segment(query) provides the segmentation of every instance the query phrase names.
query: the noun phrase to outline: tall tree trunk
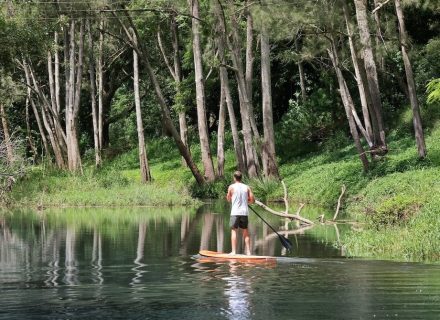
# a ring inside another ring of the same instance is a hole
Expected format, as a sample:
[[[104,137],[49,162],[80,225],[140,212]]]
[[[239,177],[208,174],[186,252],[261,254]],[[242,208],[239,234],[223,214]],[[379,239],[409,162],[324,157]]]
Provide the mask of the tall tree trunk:
[[[373,125],[375,150],[375,154],[383,155],[387,153],[387,147],[385,137],[385,130],[383,121],[381,100],[376,65],[371,44],[370,29],[369,31],[367,12],[365,0],[354,0],[356,11],[357,23],[358,23],[360,38],[362,45],[365,69],[367,78],[368,86],[372,103],[372,109],[375,114],[377,128]]]
[[[2,120],[2,124],[4,140],[6,145],[7,160],[10,165],[13,162],[14,158],[13,150],[11,140],[9,129],[7,116],[3,103],[0,102],[0,115]]]
[[[271,91],[271,77],[270,54],[270,48],[269,37],[267,33],[266,26],[263,25],[261,35],[261,72],[262,94],[263,125],[264,131],[264,139],[262,149],[263,171],[266,177],[279,177],[278,168],[276,161],[274,129],[273,126],[272,98]]]
[[[374,18],[376,26],[376,37],[375,35],[376,43],[376,54],[377,54],[383,41],[379,12],[377,9],[374,13]],[[379,67],[381,72],[384,72],[385,68],[385,60],[384,56],[380,51],[378,55],[379,57]],[[376,8],[379,4],[379,0],[374,0],[374,5]]]
[[[303,63],[302,59],[297,62],[300,81],[301,97],[304,104],[307,100],[307,96],[305,80],[305,76]],[[302,45],[302,30],[300,29],[297,34],[295,41],[295,48],[298,54],[300,54]]]
[[[179,43],[179,38],[178,27],[176,18],[173,14],[171,17],[171,24],[172,42],[173,50],[174,70],[176,86],[176,95],[178,98],[181,94],[181,83],[182,79],[181,62]],[[189,152],[190,150],[188,139],[188,130],[185,110],[183,106],[178,106],[183,109],[178,111],[179,121],[179,128],[181,139],[188,148]],[[184,159],[182,157],[182,163],[186,164]]]
[[[87,24],[89,59],[89,65],[90,85],[92,117],[93,131],[94,142],[95,158],[95,166],[98,167],[101,165],[101,156],[99,144],[98,119],[98,114],[96,100],[96,83],[95,68],[94,45],[90,24],[90,20],[88,18]]]
[[[138,56],[135,50],[133,50],[133,68],[134,80],[133,84],[134,88],[135,106],[136,110],[136,121],[138,137],[138,146],[141,178],[141,182],[144,183],[151,181],[150,170],[148,164],[147,152],[145,142],[144,131],[142,119],[141,106],[139,84],[139,75]],[[133,38],[137,45],[136,35],[133,35]]]
[[[226,41],[225,37],[226,31],[225,22],[222,15],[221,7],[218,1],[215,1],[214,12],[217,21],[216,38],[219,55],[220,64],[219,71],[220,75],[221,89],[224,93],[226,103],[228,111],[229,121],[230,122],[236,160],[238,169],[243,172],[246,172],[242,149],[240,141],[236,117],[229,85],[228,72],[227,74],[225,53]]]
[[[103,68],[103,56],[104,34],[104,21],[101,15],[100,24],[100,29],[101,29],[99,37],[98,54],[97,62],[98,84],[98,118],[97,116],[98,124],[98,145],[101,152],[103,148],[103,83],[104,79]]]
[[[413,73],[412,66],[408,56],[407,50],[408,46],[408,38],[405,25],[403,12],[400,0],[395,0],[395,7],[399,25],[401,49],[405,70],[410,101],[413,115],[413,124],[415,133],[415,137],[419,156],[421,158],[425,158],[427,153],[424,136],[420,111],[418,100],[417,101],[416,88]]]
[[[259,166],[258,159],[255,148],[253,144],[253,138],[249,112],[251,102],[247,93],[246,83],[241,57],[240,43],[241,43],[238,31],[238,22],[236,21],[237,17],[233,14],[232,19],[232,41],[228,41],[228,45],[230,49],[234,69],[235,69],[238,86],[239,95],[243,137],[246,155],[246,163],[248,176],[252,178],[258,176]]]
[[[78,49],[78,57],[76,62],[75,59],[75,21],[72,19],[70,30],[70,51],[69,55],[70,61],[70,72],[69,83],[70,89],[69,106],[66,112],[66,132],[68,143],[68,167],[71,172],[82,171],[79,147],[77,126],[78,122],[78,116],[80,104],[81,87],[82,79],[83,58],[84,42],[84,21],[81,21],[80,25],[80,29]],[[76,65],[76,71],[75,68],[75,63]]]
[[[225,159],[224,148],[224,144],[225,136],[224,138],[225,128],[226,113],[225,102],[225,95],[223,86],[221,84],[221,91],[219,107],[218,127],[217,142],[217,163],[218,161],[217,170],[217,176],[221,178],[224,177],[224,165]]]
[[[54,130],[54,134],[60,143],[60,146],[65,152],[66,148],[66,137],[61,124],[60,118],[58,112],[59,108],[57,104],[56,92],[56,88],[55,83],[56,83],[54,74],[53,67],[52,55],[50,51],[48,51],[47,60],[48,75],[49,81],[49,85],[50,103],[48,103],[49,110],[48,117],[50,117],[50,122],[53,123]]]
[[[366,132],[365,138],[371,149],[373,146],[373,133],[370,118],[367,99],[367,95],[363,79],[360,70],[353,39],[353,32],[351,28],[350,21],[350,17],[346,0],[344,0],[343,4],[343,8],[346,26],[348,35],[350,51],[355,72],[355,78],[357,83],[362,109],[363,118]]]
[[[250,121],[253,133],[257,137],[259,137],[259,134],[255,119],[254,110],[252,101],[253,95],[253,66],[254,60],[253,45],[254,41],[253,26],[253,17],[248,7],[246,10],[247,23],[246,28],[246,66],[245,75],[247,94],[251,102],[249,105],[249,111]],[[251,5],[251,0],[246,0],[246,5],[249,6]]]
[[[198,128],[202,158],[202,162],[204,166],[204,174],[208,182],[215,180],[215,175],[209,142],[209,135],[207,125],[204,82],[203,76],[202,57],[201,47],[199,13],[199,0],[188,0],[189,2],[191,15],[193,16],[192,21],[193,50],[194,60],[194,67],[196,87],[196,96],[197,110]]]
[[[331,51],[329,48],[328,52],[335,70],[339,86],[339,90],[346,114],[347,119],[349,124],[350,131],[352,136],[359,156],[362,163],[364,172],[368,171],[369,163],[364,150],[360,141],[359,135],[353,118],[352,109],[354,109],[354,106],[352,106],[352,100],[350,94],[347,89],[346,83],[340,68],[340,64],[333,38],[331,41]]]
[[[55,31],[54,36],[54,40],[56,48],[54,54],[54,62],[55,72],[54,76],[55,88],[56,111],[58,116],[60,113],[61,106],[60,101],[60,63],[59,59],[58,38],[58,33],[59,32]]]

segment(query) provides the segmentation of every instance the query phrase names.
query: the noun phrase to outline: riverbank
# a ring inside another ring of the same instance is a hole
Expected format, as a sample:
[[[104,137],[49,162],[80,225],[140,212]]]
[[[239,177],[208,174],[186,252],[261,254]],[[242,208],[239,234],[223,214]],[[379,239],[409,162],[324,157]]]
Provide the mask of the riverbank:
[[[300,202],[306,203],[306,208],[313,205],[325,208],[327,212],[334,212],[343,184],[346,188],[339,217],[363,222],[362,227],[352,231],[343,236],[338,244],[344,246],[349,256],[355,256],[415,261],[432,261],[440,258],[440,218],[440,124],[433,122],[426,130],[426,142],[428,149],[428,159],[418,160],[411,131],[411,119],[407,114],[399,126],[388,134],[389,152],[385,158],[372,164],[370,172],[364,174],[355,151],[349,142],[329,142],[318,152],[294,159],[280,159],[280,173],[287,186],[291,210],[294,211]],[[154,206],[197,205],[201,202],[195,198],[208,198],[223,197],[229,183],[229,178],[201,187],[196,185],[189,170],[183,166],[180,158],[169,138],[150,142],[149,153],[153,182],[145,185],[140,184],[137,151],[133,150],[115,157],[99,170],[93,169],[93,165],[86,166],[82,177],[41,167],[32,167],[24,179],[15,184],[8,203],[17,206],[47,207],[52,206]],[[257,198],[268,201],[282,200],[283,192],[280,182],[256,179],[248,181],[253,188]],[[234,169],[234,154],[227,151],[225,175],[230,178]],[[199,149],[195,144],[191,150],[195,159],[200,159]],[[309,218],[314,219],[320,214],[316,210]],[[331,219],[332,214],[327,213],[326,219]]]

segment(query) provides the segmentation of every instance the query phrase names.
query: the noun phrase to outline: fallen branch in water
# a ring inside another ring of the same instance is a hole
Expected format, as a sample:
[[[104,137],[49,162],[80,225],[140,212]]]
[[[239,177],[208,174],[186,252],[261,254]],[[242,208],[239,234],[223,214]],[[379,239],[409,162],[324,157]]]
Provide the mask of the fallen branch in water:
[[[342,198],[346,190],[346,186],[344,185],[342,185],[341,192],[340,197],[339,195],[336,211],[334,215],[332,220],[335,221],[338,215],[340,209],[341,203]]]
[[[315,223],[310,220],[302,217],[296,214],[295,215],[291,214],[288,214],[276,211],[270,208],[261,202],[257,200],[255,200],[255,204],[259,205],[261,207],[267,211],[273,214],[281,217],[288,218],[292,220],[294,219],[302,222],[309,225],[315,225],[313,224]]]

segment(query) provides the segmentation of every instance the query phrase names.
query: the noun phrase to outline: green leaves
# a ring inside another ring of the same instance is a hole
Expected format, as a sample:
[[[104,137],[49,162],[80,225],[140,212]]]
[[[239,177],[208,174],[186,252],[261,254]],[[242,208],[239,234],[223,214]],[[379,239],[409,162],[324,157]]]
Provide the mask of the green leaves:
[[[430,81],[427,85],[427,90],[426,90],[428,94],[427,101],[427,103],[431,104],[435,102],[440,102],[440,78]]]

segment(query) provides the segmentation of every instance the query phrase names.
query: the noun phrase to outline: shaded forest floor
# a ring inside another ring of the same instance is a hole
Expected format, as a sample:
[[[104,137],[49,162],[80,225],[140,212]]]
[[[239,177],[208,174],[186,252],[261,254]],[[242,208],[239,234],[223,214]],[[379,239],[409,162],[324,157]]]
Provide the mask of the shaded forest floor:
[[[354,219],[365,223],[355,231],[347,233],[341,240],[348,255],[355,256],[420,261],[432,261],[440,258],[440,123],[437,116],[429,117],[426,127],[426,141],[429,157],[423,161],[418,159],[412,131],[411,115],[408,111],[395,121],[398,125],[388,134],[389,153],[385,158],[372,164],[371,170],[365,175],[356,152],[347,139],[331,139],[316,152],[297,158],[285,156],[290,150],[284,149],[284,157],[279,158],[281,175],[287,186],[291,207],[295,209],[300,202],[325,208],[324,213],[334,210],[343,184],[347,186],[340,218]],[[212,198],[224,196],[234,169],[234,154],[227,151],[225,174],[227,178],[202,187],[196,185],[189,170],[184,167],[174,146],[168,138],[149,141],[149,155],[153,184],[140,185],[137,150],[122,153],[106,163],[102,169],[95,170],[92,165],[87,166],[83,176],[76,176],[38,166],[31,169],[26,177],[15,185],[10,201],[15,205],[32,206],[122,206],[144,205],[148,206],[181,205],[196,205],[200,202],[194,198]],[[247,182],[252,186],[257,198],[268,201],[281,199],[283,193],[280,182],[262,179],[255,179]],[[200,159],[199,147],[195,144],[191,149],[195,159]],[[231,141],[227,142],[227,147],[232,150]],[[285,142],[282,148],[290,148]]]

